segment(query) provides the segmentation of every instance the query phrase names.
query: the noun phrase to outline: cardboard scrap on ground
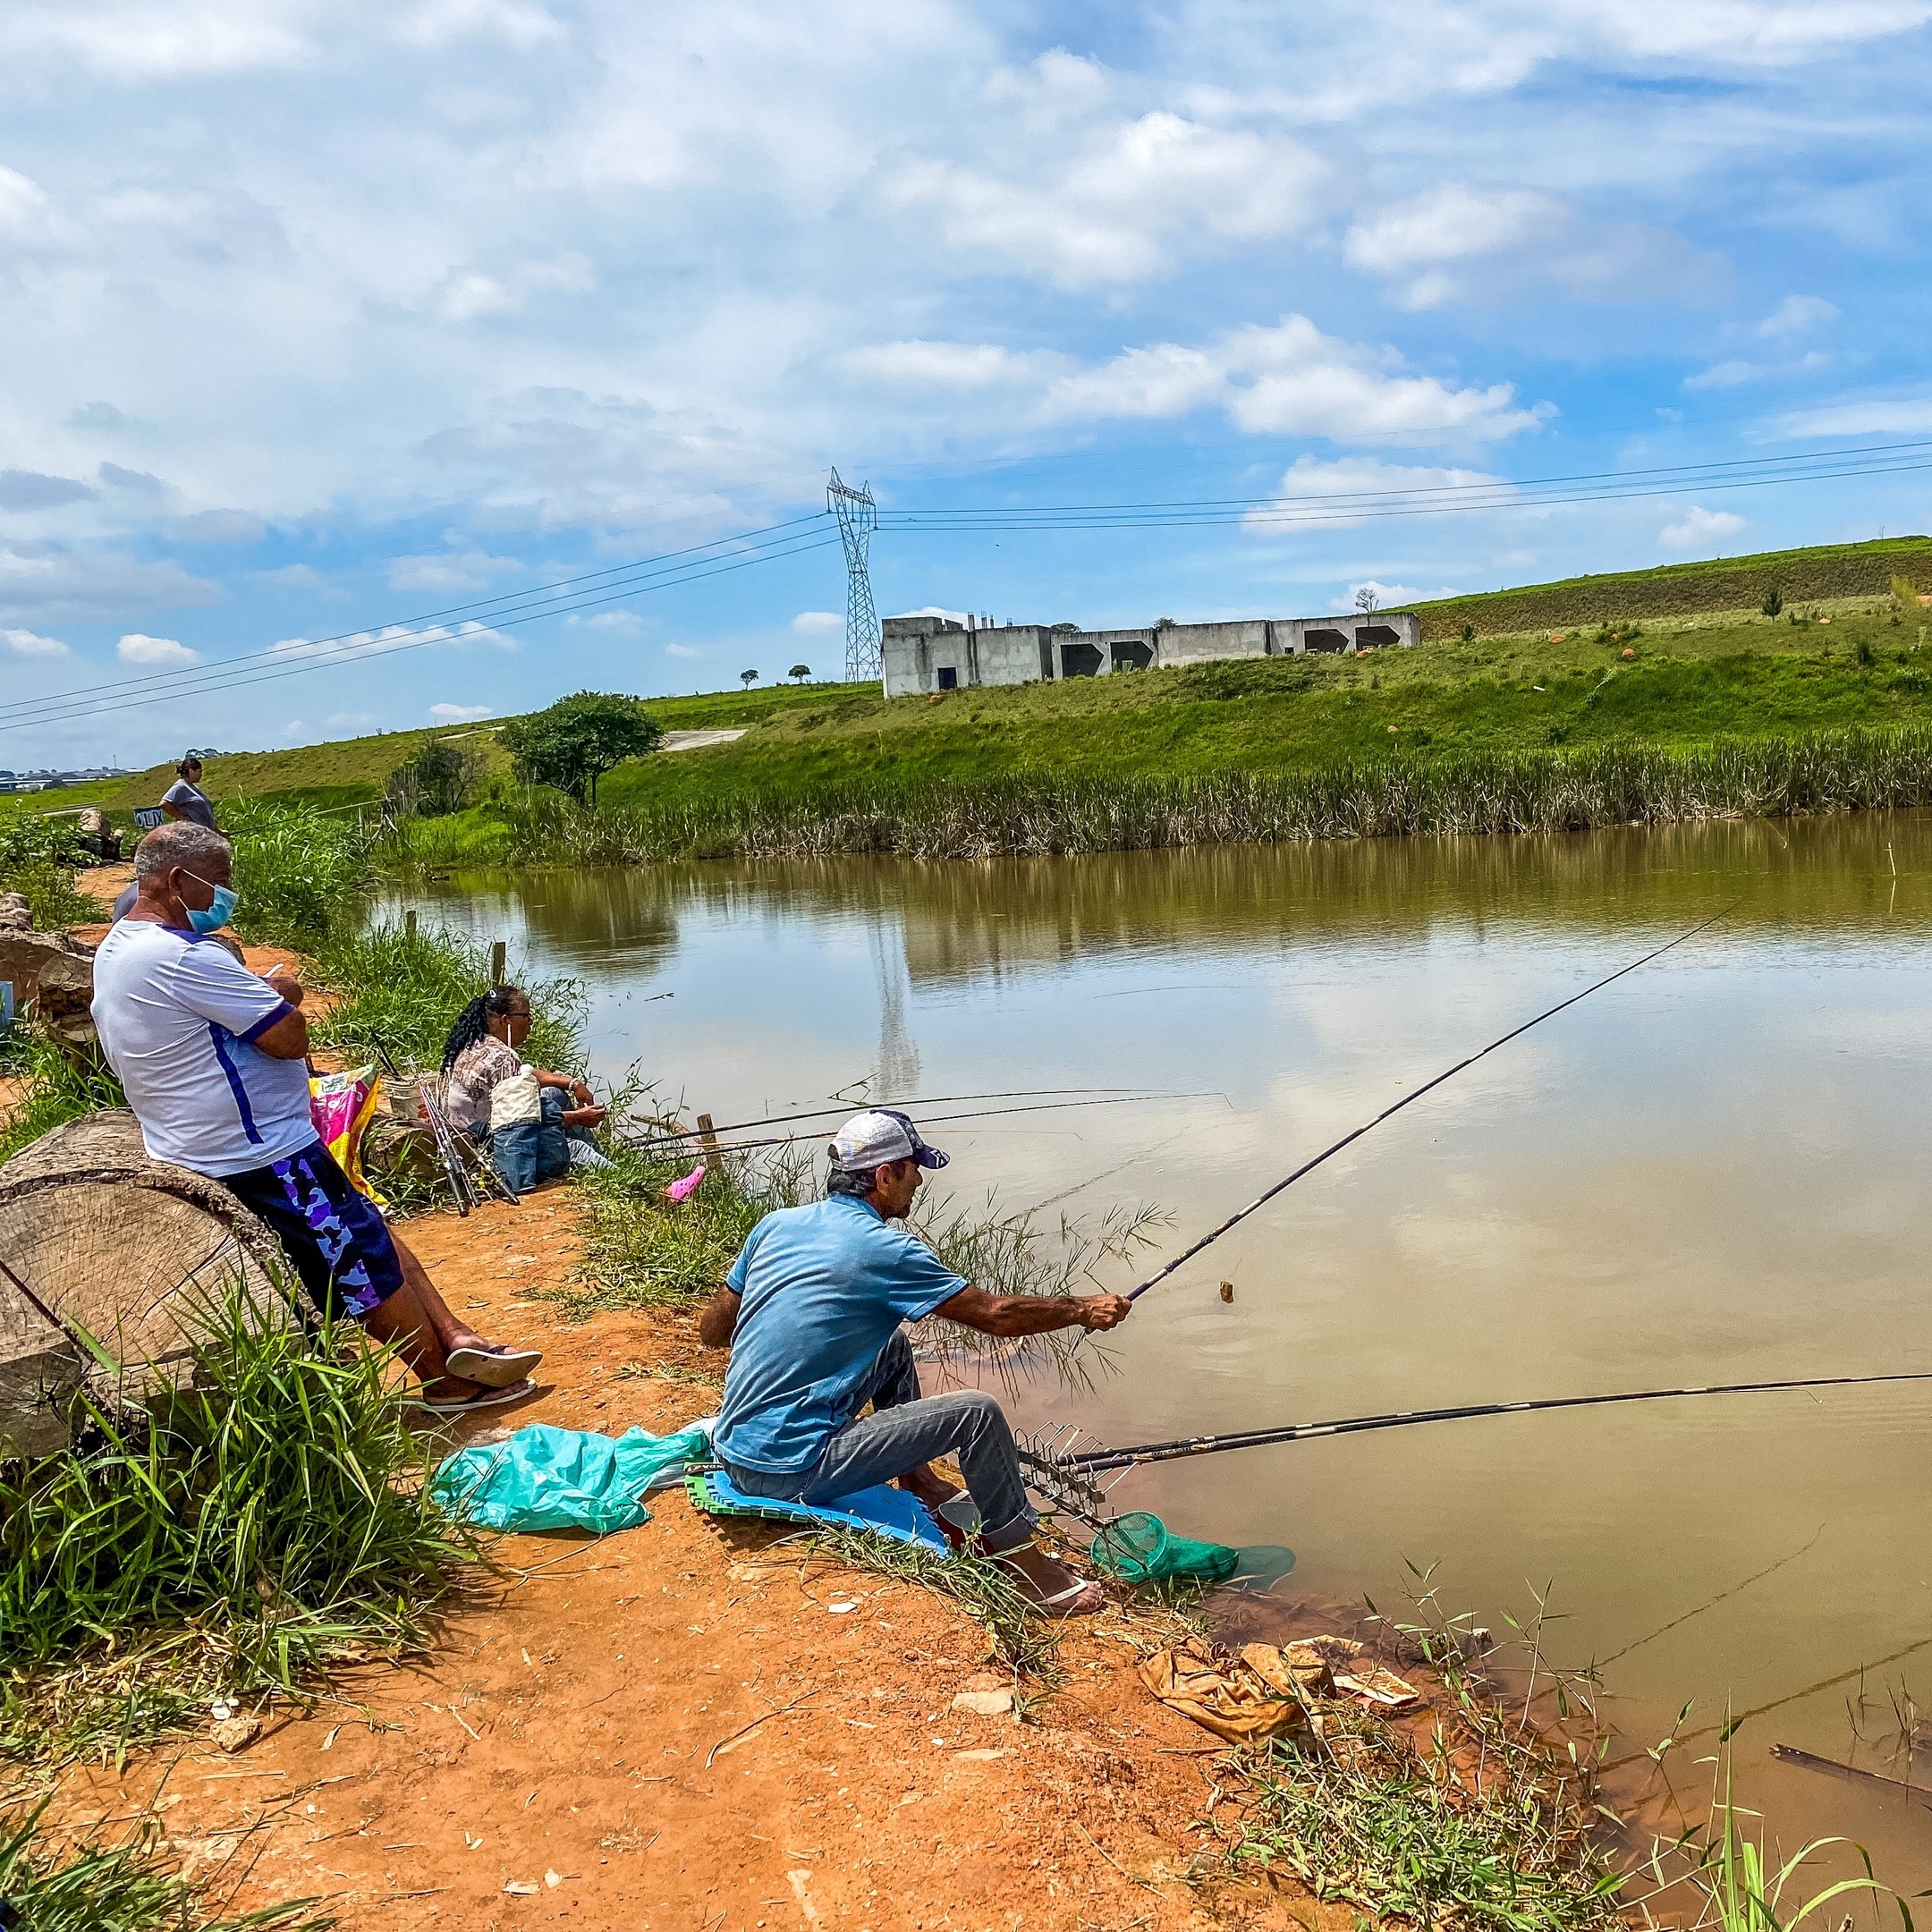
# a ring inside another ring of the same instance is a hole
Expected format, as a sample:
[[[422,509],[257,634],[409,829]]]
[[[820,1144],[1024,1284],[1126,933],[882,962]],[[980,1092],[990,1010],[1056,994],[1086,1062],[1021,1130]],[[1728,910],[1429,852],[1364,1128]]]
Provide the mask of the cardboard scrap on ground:
[[[1142,1662],[1140,1676],[1157,1699],[1232,1743],[1252,1742],[1310,1729],[1310,1706],[1340,1694],[1368,1704],[1385,1716],[1411,1710],[1421,1702],[1419,1692],[1393,1672],[1362,1658],[1360,1644],[1346,1639],[1323,1637],[1281,1646],[1250,1643],[1236,1658],[1219,1647],[1191,1640],[1164,1648]]]
[[[1191,1639],[1163,1648],[1142,1662],[1139,1673],[1155,1697],[1231,1743],[1257,1742],[1307,1727],[1307,1716],[1301,1705],[1246,1664]]]

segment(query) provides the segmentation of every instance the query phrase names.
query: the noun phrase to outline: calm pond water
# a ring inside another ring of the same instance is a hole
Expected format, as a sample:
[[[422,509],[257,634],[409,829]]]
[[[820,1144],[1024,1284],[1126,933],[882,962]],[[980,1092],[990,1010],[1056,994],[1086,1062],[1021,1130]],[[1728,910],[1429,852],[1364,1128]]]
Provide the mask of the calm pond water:
[[[459,881],[411,897],[428,920],[510,941],[533,970],[586,981],[593,1059],[606,1076],[640,1060],[663,1098],[732,1123],[870,1089],[895,1099],[1014,1089],[1138,1088],[1158,1100],[961,1121],[932,1131],[955,1156],[942,1182],[958,1198],[1082,1214],[1155,1202],[1174,1217],[1129,1282],[1399,1094],[1532,1013],[1736,900],[1724,923],[1488,1058],[1301,1182],[1140,1302],[1091,1394],[1031,1389],[1020,1403],[1122,1443],[1412,1406],[1931,1366],[1932,818],[1903,815],[1545,839],[1395,842],[944,866],[860,860]],[[1552,1584],[1555,1657],[1602,1661],[1624,1738],[1654,1742],[1694,1698],[1679,1786],[1698,1793],[1723,1709],[1750,1714],[1736,1741],[1741,1792],[1785,1838],[1847,1831],[1903,1886],[1932,1884],[1932,1813],[1919,1801],[1773,1760],[1775,1742],[1893,1770],[1894,1699],[1932,1690],[1932,1550],[1925,1535],[1932,1383],[1520,1416],[1247,1452],[1133,1473],[1114,1498],[1222,1542],[1292,1545],[1300,1563],[1277,1593],[1399,1606],[1410,1559],[1497,1631]]]

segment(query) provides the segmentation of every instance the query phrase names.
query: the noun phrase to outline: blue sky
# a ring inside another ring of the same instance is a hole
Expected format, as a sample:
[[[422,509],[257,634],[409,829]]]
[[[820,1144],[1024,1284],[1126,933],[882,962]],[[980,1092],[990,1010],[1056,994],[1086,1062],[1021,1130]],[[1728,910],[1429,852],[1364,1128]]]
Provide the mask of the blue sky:
[[[151,760],[188,742],[250,749],[521,709],[583,686],[660,694],[841,664],[843,566],[830,547],[510,627],[455,616],[419,648],[358,663],[386,626],[813,513],[832,464],[901,509],[1299,496],[1740,459],[1932,434],[1924,245],[1932,0],[1377,0],[1314,9],[1203,0],[1085,9],[893,0],[680,8],[534,0],[10,0],[0,38],[0,703],[85,692],[56,712],[0,714],[0,765]],[[1385,599],[1932,526],[1930,472],[1467,515],[1081,533],[882,533],[873,553],[877,605],[1095,623],[1328,610],[1374,582]],[[262,653],[258,682],[173,699],[129,681]]]

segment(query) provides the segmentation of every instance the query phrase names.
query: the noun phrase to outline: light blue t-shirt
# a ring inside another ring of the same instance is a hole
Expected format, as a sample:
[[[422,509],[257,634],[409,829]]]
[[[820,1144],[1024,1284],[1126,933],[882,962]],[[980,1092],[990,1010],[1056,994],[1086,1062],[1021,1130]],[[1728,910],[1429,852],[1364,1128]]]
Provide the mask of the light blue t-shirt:
[[[755,1226],[725,1280],[742,1297],[714,1443],[716,1453],[729,1463],[775,1474],[804,1472],[816,1465],[831,1436],[852,1418],[857,1388],[900,1324],[928,1315],[967,1285],[915,1236],[886,1223],[869,1203],[851,1196],[833,1196],[817,1203],[769,1214]]]

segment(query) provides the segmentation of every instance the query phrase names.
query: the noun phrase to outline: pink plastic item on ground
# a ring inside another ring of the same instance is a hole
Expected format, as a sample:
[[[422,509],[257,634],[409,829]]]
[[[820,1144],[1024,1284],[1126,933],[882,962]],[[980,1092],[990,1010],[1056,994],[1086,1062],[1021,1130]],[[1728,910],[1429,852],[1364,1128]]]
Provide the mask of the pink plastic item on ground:
[[[670,1184],[665,1191],[667,1199],[674,1203],[681,1203],[695,1191],[705,1179],[707,1171],[704,1164],[699,1164],[687,1175]]]

